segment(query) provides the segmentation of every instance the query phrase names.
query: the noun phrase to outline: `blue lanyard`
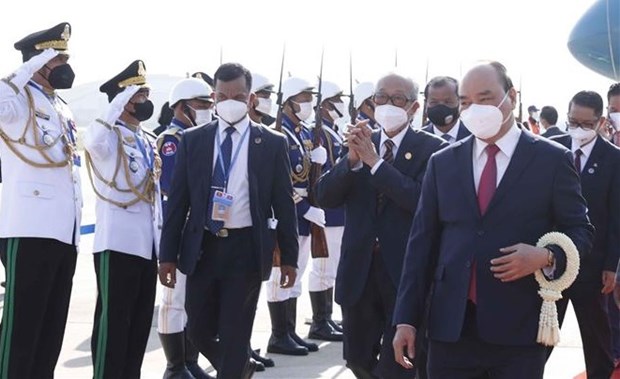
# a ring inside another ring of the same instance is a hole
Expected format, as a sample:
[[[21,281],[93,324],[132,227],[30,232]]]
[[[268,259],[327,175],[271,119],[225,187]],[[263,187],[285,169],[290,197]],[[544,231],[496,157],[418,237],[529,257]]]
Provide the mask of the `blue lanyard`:
[[[147,156],[147,153],[146,148],[142,139],[137,132],[133,132],[136,139],[136,142],[140,150],[142,155],[151,171],[153,170],[154,157],[154,153],[153,148],[149,149],[149,153]]]
[[[154,158],[154,152],[153,148],[149,149],[148,154],[147,153],[146,148],[142,139],[138,133],[138,131],[133,132],[136,143],[140,151],[142,156],[146,163],[148,167],[151,171],[153,170]],[[115,123],[129,129],[125,123],[118,119]]]
[[[225,180],[225,187],[227,188],[229,178],[242,146],[245,138],[250,128],[250,123],[241,137],[232,158],[228,171],[225,168],[224,162],[221,151],[221,142],[220,131],[216,129],[216,142],[218,150],[218,161],[224,174]]]

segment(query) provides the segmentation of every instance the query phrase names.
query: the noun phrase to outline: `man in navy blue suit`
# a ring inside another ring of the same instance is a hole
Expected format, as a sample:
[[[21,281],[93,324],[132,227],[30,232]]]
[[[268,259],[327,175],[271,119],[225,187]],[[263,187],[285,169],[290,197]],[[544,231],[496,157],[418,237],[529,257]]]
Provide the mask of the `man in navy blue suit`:
[[[459,90],[461,117],[473,135],[432,156],[427,167],[419,203],[410,234],[393,320],[397,328],[393,343],[396,362],[411,369],[417,329],[424,316],[427,297],[430,305],[428,320],[429,349],[428,370],[431,378],[474,378],[485,374],[492,378],[543,378],[546,348],[536,343],[541,302],[533,272],[544,268],[547,275],[561,275],[566,267],[566,255],[558,245],[535,247],[537,240],[546,233],[556,230],[569,236],[583,257],[591,250],[593,228],[588,221],[586,205],[570,151],[518,128],[513,115],[517,94],[504,66],[496,61],[474,67],[464,77]]]
[[[613,290],[615,282],[614,278],[620,252],[620,197],[617,192],[620,187],[620,150],[606,139],[599,135],[598,131],[605,126],[606,119],[603,115],[603,99],[598,93],[590,91],[581,91],[574,96],[570,102],[568,114],[568,134],[551,138],[571,150],[581,179],[582,193],[588,204],[588,214],[596,230],[592,253],[581,262],[580,272],[575,282],[564,294],[563,298],[558,303],[559,320],[562,324],[569,298],[573,306],[580,329],[588,378],[609,378],[614,369],[614,358],[612,352],[612,337],[607,312],[607,301],[612,301],[610,294]]]
[[[349,153],[320,178],[317,187],[318,202],[322,207],[335,208],[345,206],[345,223],[336,283],[335,299],[342,306],[344,337],[344,359],[357,378],[412,378],[414,374],[395,364],[390,342],[395,330],[391,323],[392,315],[408,234],[418,200],[427,162],[432,153],[448,145],[445,141],[428,133],[410,128],[410,123],[419,107],[417,99],[418,85],[411,80],[396,74],[389,74],[378,81],[373,98],[375,105],[375,117],[382,130],[372,131],[364,120],[353,127],[347,138]]]
[[[228,63],[221,66],[215,74],[215,104],[219,119],[209,123],[186,131],[179,145],[162,233],[160,256],[160,279],[165,286],[174,287],[176,267],[187,276],[186,295],[187,327],[191,341],[206,356],[220,355],[214,364],[218,372],[218,378],[250,378],[255,368],[249,360],[249,344],[261,282],[269,277],[276,237],[281,251],[281,286],[290,287],[295,281],[298,249],[296,216],[292,185],[289,174],[288,147],[284,135],[249,120],[248,109],[255,99],[251,91],[252,78],[250,72],[239,64]]]
[[[439,76],[431,79],[426,86],[424,91],[426,111],[430,123],[422,128],[425,131],[434,134],[442,138],[451,144],[468,136],[471,134],[459,119],[458,81],[452,77],[444,76]]]

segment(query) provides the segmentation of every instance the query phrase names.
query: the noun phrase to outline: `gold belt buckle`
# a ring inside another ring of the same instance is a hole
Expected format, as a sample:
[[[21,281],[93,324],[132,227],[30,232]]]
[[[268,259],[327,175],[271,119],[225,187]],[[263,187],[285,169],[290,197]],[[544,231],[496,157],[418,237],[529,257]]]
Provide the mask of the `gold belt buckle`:
[[[227,238],[228,236],[228,229],[223,228],[219,230],[216,235],[221,238]]]

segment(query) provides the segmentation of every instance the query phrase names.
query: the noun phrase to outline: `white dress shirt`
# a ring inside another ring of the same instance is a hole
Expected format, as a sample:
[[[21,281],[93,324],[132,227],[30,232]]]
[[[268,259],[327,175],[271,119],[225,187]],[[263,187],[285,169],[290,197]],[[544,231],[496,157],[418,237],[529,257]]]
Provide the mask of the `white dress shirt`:
[[[248,115],[233,126],[237,130],[232,135],[231,170],[226,191],[234,196],[230,211],[230,217],[223,227],[233,229],[248,227],[252,226],[250,207],[249,180],[248,169],[250,131],[249,129],[242,142],[241,138],[250,126],[250,121]],[[219,140],[222,144],[227,134],[225,131],[230,125],[221,118],[218,121],[218,127],[216,133],[219,133]],[[218,163],[219,146],[215,146],[213,153],[213,170]],[[241,146],[236,161],[233,161],[240,142]],[[217,138],[213,142],[217,145]]]
[[[580,159],[581,167],[582,172],[585,167],[596,141],[598,137],[595,137],[594,139],[583,146],[581,146],[573,140],[571,140],[571,151],[573,154],[573,159],[577,158],[576,157],[575,152],[579,149],[583,152]]]
[[[395,136],[391,138],[387,136],[387,135],[383,129],[381,130],[380,147],[379,156],[382,157],[385,153],[386,149],[385,144],[386,140],[391,139],[394,144],[392,148],[392,153],[394,158],[396,158],[399,147],[403,140],[405,135],[409,129],[409,125],[402,130]],[[384,161],[381,157],[378,162],[371,168],[370,172],[374,175]]]
[[[434,134],[442,138],[444,134],[448,134],[450,136],[450,140],[446,142],[450,144],[451,144],[457,141],[458,133],[460,125],[460,121],[456,121],[458,122],[446,133],[444,133],[440,130],[434,124],[432,129]]]
[[[509,164],[517,145],[522,132],[515,123],[504,136],[494,143],[498,146],[499,150],[500,149],[495,158],[496,160],[497,173],[496,184],[498,186]],[[480,139],[476,138],[473,148],[473,171],[476,194],[478,191],[481,175],[488,158],[485,149],[488,144]]]

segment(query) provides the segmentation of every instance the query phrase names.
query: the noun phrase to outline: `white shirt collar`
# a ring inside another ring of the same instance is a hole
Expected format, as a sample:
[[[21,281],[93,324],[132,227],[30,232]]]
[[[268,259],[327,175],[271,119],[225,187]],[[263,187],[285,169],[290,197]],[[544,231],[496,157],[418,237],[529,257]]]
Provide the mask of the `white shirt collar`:
[[[250,120],[249,122],[249,117],[246,113],[246,115],[242,120],[238,122],[234,125],[232,125],[241,136],[249,126]],[[218,130],[221,136],[225,134],[225,130],[231,125],[229,124],[221,118],[218,118]]]
[[[505,135],[494,143],[499,147],[500,151],[504,154],[510,159],[512,156],[515,150],[522,132],[517,126],[516,121]],[[474,151],[476,159],[479,159],[481,155],[489,144],[475,137]]]
[[[593,140],[589,142],[585,145],[580,147],[575,141],[571,139],[571,150],[573,154],[577,151],[575,150],[581,149],[582,153],[583,153],[584,159],[587,159],[590,155],[596,142],[599,137],[598,136],[593,139]]]
[[[457,141],[458,137],[458,133],[460,125],[460,121],[457,120],[457,121],[453,127],[446,133],[444,133],[440,130],[433,123],[433,131],[435,135],[441,137],[445,134],[448,134],[451,138],[452,136],[451,142]]]
[[[381,148],[386,140],[391,139],[394,144],[394,148],[397,150],[399,147],[405,135],[410,128],[410,126],[408,125],[400,131],[397,135],[391,138],[390,139],[382,128],[381,131],[381,136],[379,148]]]

